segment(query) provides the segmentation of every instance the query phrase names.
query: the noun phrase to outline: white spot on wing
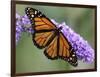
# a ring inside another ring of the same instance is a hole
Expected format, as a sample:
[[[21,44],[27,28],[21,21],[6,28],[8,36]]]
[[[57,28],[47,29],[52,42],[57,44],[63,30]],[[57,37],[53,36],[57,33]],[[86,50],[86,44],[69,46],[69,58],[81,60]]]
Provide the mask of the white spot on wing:
[[[30,8],[27,9],[30,10]]]
[[[72,60],[72,57],[70,57],[70,60]]]
[[[31,17],[34,17],[34,15],[31,15]]]
[[[37,11],[35,11],[35,14],[37,14]]]
[[[71,55],[74,57],[76,55]]]
[[[42,14],[39,15],[42,16]]]

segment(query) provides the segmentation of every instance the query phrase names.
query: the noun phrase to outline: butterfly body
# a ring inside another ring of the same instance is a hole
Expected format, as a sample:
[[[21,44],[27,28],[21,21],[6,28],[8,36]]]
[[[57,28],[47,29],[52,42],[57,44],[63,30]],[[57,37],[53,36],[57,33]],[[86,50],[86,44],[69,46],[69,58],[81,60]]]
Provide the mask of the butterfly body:
[[[78,65],[77,61],[77,57],[75,52],[71,45],[65,37],[61,31],[62,29],[62,27],[57,28],[55,24],[51,22],[52,21],[39,11],[30,7],[27,7],[25,10],[25,11],[31,22],[32,26],[32,28],[34,31],[32,38],[34,45],[38,47],[37,48],[41,49],[45,48],[44,53],[48,58],[54,60],[59,58],[64,60],[69,61],[67,62],[74,66],[77,66]]]

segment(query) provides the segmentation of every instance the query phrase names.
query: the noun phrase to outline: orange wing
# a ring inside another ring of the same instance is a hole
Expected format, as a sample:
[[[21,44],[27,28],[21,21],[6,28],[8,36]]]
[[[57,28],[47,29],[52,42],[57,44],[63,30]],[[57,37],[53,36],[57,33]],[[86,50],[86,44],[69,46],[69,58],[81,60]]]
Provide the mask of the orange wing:
[[[33,43],[39,48],[44,48],[49,45],[49,44],[55,36],[54,34],[54,30],[57,29],[55,25],[43,14],[39,11],[35,9],[28,7],[29,8],[25,8],[27,9],[25,10],[27,15],[31,21],[32,26],[34,31],[33,36]]]
[[[58,37],[57,35],[53,40],[46,48],[44,52],[45,55],[50,59],[55,59],[60,58],[69,62],[71,65],[76,66],[77,66],[77,58],[75,53],[71,46],[67,40],[61,32]]]
[[[53,36],[53,32],[43,32],[41,33],[37,33],[34,35],[33,36],[33,41],[35,45],[39,48],[44,48],[44,47],[48,46],[49,42],[49,41],[52,37]]]
[[[37,31],[42,30],[47,30],[56,29],[56,26],[43,14],[39,11],[35,9],[28,7],[25,9],[25,11],[27,15],[31,21],[31,22],[33,29]]]
[[[51,30],[56,29],[55,25],[46,18],[42,17],[35,17],[34,20],[34,24],[35,24],[34,28],[36,31],[43,30]]]
[[[47,18],[41,17],[35,17],[34,20],[34,25],[35,23],[34,29],[35,33],[33,35],[33,41],[38,48],[43,48],[49,45],[50,41],[50,40],[53,41],[51,39],[55,38],[54,37],[54,30],[56,29],[55,25],[50,22]]]
[[[77,57],[75,52],[71,46],[68,41],[62,33],[60,33],[59,40],[59,46],[60,44],[59,49],[59,54],[58,52],[59,57],[69,62],[71,65],[76,66],[77,66]]]
[[[70,46],[68,42],[60,32],[59,41],[59,46],[60,44],[59,49],[59,56],[61,57],[65,57],[65,58],[70,56]]]
[[[58,51],[57,46],[58,41],[57,43],[58,36],[56,36],[53,40],[48,46],[48,48],[47,46],[44,52],[45,55],[50,59],[54,59],[58,58],[58,53],[57,55]]]

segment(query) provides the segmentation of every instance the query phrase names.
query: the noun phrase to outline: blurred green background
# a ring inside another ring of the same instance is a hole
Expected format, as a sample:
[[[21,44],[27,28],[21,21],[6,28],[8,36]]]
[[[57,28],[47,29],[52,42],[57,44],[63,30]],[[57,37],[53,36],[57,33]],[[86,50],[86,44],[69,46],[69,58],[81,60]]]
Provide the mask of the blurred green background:
[[[62,60],[52,60],[48,59],[44,54],[43,55],[44,49],[41,50],[39,49],[35,46],[34,45],[32,41],[32,36],[27,33],[23,33],[19,42],[18,41],[18,45],[16,47],[16,73],[20,73],[33,72],[38,72],[55,71],[59,71],[79,69],[93,69],[94,67],[94,62],[91,64],[84,63],[80,61],[79,60],[79,65],[76,67],[74,67],[70,65],[66,62]],[[95,17],[94,13],[95,13],[94,9],[88,8],[83,8],[67,7],[60,7],[50,6],[34,5],[26,5],[16,4],[16,12],[22,16],[25,15],[25,8],[28,7],[32,7],[39,10],[40,11],[45,14],[48,18],[53,19],[55,19],[58,23],[65,22],[66,22],[66,24],[70,26],[73,30],[79,34],[86,40],[87,40],[92,47],[93,48],[94,48],[95,36],[95,28],[94,17]]]

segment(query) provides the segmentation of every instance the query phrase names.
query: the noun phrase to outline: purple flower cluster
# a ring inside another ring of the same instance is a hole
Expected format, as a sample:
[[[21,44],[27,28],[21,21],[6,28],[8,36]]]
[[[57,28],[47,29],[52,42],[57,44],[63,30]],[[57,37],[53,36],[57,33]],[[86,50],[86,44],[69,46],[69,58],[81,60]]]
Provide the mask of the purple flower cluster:
[[[88,43],[88,42],[83,39],[80,35],[76,33],[70,28],[69,27],[69,26],[64,23],[64,22],[60,24],[59,25],[56,21],[52,19],[51,21],[59,28],[60,27],[62,27],[62,30],[61,31],[65,36],[71,44],[74,49],[79,60],[83,60],[84,62],[88,62],[89,63],[93,62],[94,58],[94,51]]]
[[[16,46],[21,37],[22,32],[34,33],[33,32],[33,31],[31,27],[30,21],[26,15],[24,16],[20,16],[20,15],[16,13]]]
[[[22,26],[21,17],[20,15],[16,14],[16,46],[21,36],[21,34],[23,30]]]

